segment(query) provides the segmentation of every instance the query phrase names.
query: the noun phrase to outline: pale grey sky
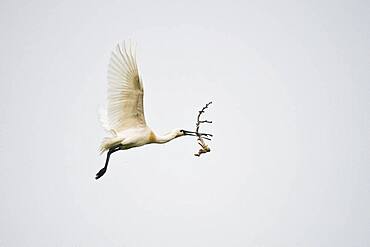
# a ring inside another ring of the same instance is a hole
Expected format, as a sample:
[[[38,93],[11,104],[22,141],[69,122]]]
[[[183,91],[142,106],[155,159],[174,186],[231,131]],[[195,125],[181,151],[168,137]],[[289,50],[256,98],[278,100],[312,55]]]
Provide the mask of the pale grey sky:
[[[370,246],[370,82],[370,16],[369,1],[172,1],[18,1],[2,0],[0,4],[0,94],[1,98],[0,139],[0,246],[124,246],[128,247],[167,246],[297,247]],[[193,129],[197,110],[211,99],[214,103],[206,114],[214,123],[207,130],[216,136],[211,143],[212,152],[199,158],[192,156],[198,147],[194,138],[180,138],[165,145],[152,145],[113,154],[107,174],[98,181],[94,179],[96,173],[103,165],[105,157],[98,155],[98,147],[105,134],[98,121],[97,113],[106,96],[106,73],[110,53],[117,41],[129,39],[136,40],[139,66],[144,79],[145,95],[144,103],[147,122],[159,134],[175,128]]]

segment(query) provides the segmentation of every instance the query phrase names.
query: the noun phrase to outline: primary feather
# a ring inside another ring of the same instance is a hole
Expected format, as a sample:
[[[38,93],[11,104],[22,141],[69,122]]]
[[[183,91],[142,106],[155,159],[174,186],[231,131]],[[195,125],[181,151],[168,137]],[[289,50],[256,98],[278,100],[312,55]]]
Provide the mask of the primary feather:
[[[143,85],[138,70],[135,56],[132,51],[131,46],[128,50],[124,44],[122,45],[118,44],[112,52],[108,70],[108,94],[106,115],[100,116],[103,121],[103,125],[107,130],[116,134],[130,128],[137,127],[145,127],[146,123],[144,115],[143,102]]]

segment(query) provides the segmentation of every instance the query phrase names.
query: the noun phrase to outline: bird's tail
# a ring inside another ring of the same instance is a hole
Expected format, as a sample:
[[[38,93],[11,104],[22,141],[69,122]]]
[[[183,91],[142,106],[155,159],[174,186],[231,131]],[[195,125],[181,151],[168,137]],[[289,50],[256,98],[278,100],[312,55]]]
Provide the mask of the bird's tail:
[[[124,139],[124,138],[115,136],[117,137],[108,137],[104,138],[100,146],[99,150],[100,154],[101,154],[113,147],[115,147],[119,145]]]

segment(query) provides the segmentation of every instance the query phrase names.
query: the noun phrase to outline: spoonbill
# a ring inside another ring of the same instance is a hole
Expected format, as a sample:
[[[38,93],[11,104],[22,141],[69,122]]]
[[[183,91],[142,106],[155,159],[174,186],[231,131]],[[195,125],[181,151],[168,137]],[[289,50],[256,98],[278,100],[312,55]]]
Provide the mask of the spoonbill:
[[[103,176],[106,172],[111,154],[120,150],[124,150],[153,143],[162,144],[166,143],[178,137],[185,136],[199,136],[211,137],[211,134],[202,133],[198,133],[181,129],[176,129],[164,135],[157,135],[149,128],[145,120],[143,104],[143,92],[144,94],[142,79],[139,73],[136,61],[136,56],[132,51],[131,44],[128,49],[124,42],[123,45],[117,44],[115,48],[112,52],[108,69],[108,86],[107,107],[104,111],[100,113],[100,119],[104,128],[112,135],[103,139],[100,149],[101,154],[107,151],[106,161],[104,167],[97,173],[95,178],[98,179]]]

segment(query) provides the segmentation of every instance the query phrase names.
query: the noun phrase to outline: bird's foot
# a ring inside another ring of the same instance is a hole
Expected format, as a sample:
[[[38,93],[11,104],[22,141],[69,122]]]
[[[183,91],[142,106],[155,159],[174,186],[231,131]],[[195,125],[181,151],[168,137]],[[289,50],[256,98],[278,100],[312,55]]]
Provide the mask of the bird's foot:
[[[99,179],[101,177],[106,173],[107,168],[105,167],[101,169],[96,175],[95,179]]]

